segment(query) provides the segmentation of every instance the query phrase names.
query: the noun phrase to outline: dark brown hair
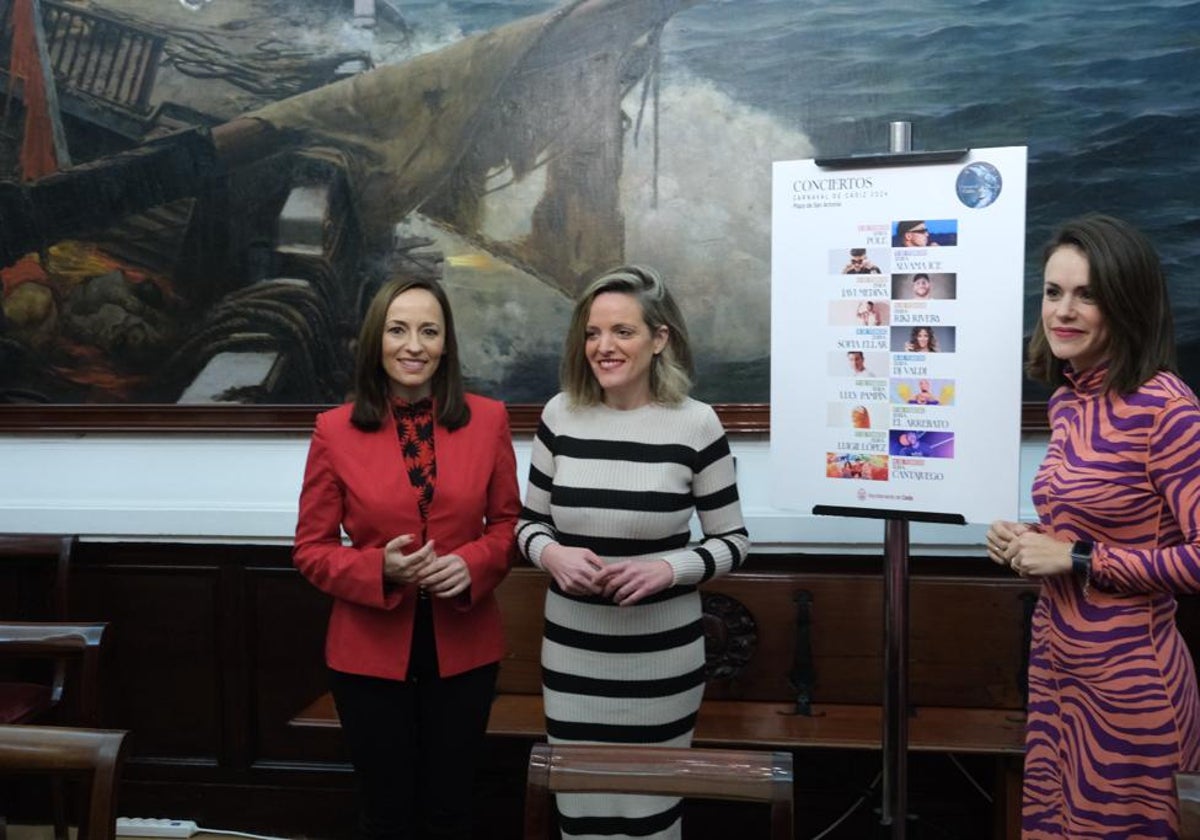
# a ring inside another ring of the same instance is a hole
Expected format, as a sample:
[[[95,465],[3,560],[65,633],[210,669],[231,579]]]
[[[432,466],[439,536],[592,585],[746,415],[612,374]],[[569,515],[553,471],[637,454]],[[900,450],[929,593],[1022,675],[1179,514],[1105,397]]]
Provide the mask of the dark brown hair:
[[[906,351],[911,352],[915,351],[920,352],[917,348],[919,348],[918,336],[923,330],[928,336],[928,352],[939,352],[938,349],[936,336],[932,327],[921,325],[912,327],[909,339],[906,345]]]
[[[1065,222],[1043,250],[1043,268],[1054,252],[1063,247],[1076,247],[1087,259],[1089,288],[1103,317],[1108,334],[1106,352],[1109,365],[1103,383],[1104,390],[1120,394],[1131,393],[1159,371],[1177,371],[1173,323],[1167,286],[1158,255],[1147,237],[1127,222],[1107,215],[1092,214]],[[1026,371],[1031,378],[1054,387],[1064,384],[1066,363],[1052,355],[1040,314],[1030,338]]]
[[[442,286],[434,280],[403,277],[393,277],[384,283],[369,304],[361,325],[356,352],[355,389],[351,421],[357,428],[367,431],[379,430],[390,409],[389,379],[382,363],[382,341],[388,309],[397,296],[412,289],[422,289],[431,293],[441,306],[445,328],[444,352],[430,382],[437,413],[437,422],[449,429],[457,429],[469,423],[470,411],[466,398],[451,307]]]

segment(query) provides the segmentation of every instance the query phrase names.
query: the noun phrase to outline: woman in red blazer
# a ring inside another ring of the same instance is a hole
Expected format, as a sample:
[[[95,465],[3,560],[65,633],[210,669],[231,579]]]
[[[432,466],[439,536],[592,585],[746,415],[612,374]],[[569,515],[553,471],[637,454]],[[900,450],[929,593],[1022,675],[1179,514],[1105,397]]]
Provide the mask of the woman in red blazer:
[[[513,451],[504,404],[464,392],[451,308],[437,282],[395,278],[383,285],[367,310],[358,340],[354,401],[318,415],[305,470],[293,556],[303,576],[334,599],[325,646],[334,697],[359,787],[360,805],[357,838],[470,837],[471,789],[504,644],[500,613],[493,592],[510,568],[514,545],[514,526],[520,507]]]

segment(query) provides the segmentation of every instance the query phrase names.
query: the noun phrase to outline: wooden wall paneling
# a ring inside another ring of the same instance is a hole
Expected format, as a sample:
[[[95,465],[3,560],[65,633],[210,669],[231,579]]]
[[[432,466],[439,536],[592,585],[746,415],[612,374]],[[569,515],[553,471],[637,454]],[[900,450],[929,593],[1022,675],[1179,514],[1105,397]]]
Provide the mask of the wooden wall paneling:
[[[254,762],[257,767],[295,762],[347,762],[339,732],[297,728],[288,725],[290,720],[315,697],[328,690],[327,672],[324,663],[324,640],[331,601],[299,575],[289,564],[288,568],[253,567],[247,570],[247,624],[253,658],[252,681],[254,716]]]
[[[11,621],[47,620],[54,617],[50,606],[50,595],[54,580],[54,563],[14,558],[4,558],[0,563],[0,618]]]
[[[158,759],[216,767],[221,758],[224,719],[221,691],[225,676],[218,631],[221,622],[220,579],[218,564],[172,557],[162,562],[148,563],[121,556],[119,547],[111,547],[102,563],[78,562],[73,574],[72,613],[74,618],[111,622],[112,652],[103,676],[107,725],[132,730],[128,766]]]
[[[114,624],[113,663],[109,670],[107,725],[131,728],[134,757],[126,766],[121,795],[123,812],[194,819],[200,825],[296,836],[349,837],[353,812],[353,792],[348,765],[324,762],[320,749],[304,755],[304,760],[263,754],[264,732],[299,755],[312,746],[285,728],[294,709],[289,694],[309,700],[312,681],[324,674],[319,644],[296,643],[302,633],[322,639],[325,625],[320,596],[292,570],[287,547],[141,544],[87,544],[82,583],[72,604],[72,617],[101,616]],[[264,622],[281,632],[262,634]],[[260,579],[270,583],[259,593]]]
[[[544,617],[544,596],[549,577],[546,573],[527,564],[515,567],[498,588],[497,596],[503,606],[501,611],[507,647],[497,684],[497,691],[501,693],[526,694],[541,694],[540,649]]]
[[[245,618],[245,586],[246,570],[242,564],[251,561],[253,555],[241,556],[236,547],[224,547],[224,551],[214,555],[212,559],[218,563],[217,613],[215,617],[214,630],[218,652],[218,693],[221,712],[219,765],[223,768],[240,771],[248,767],[251,760],[249,723],[253,715],[253,701],[249,687],[252,664]]]
[[[298,730],[287,722],[327,687],[322,652],[329,603],[292,568],[287,546],[188,545],[83,543],[78,553],[71,618],[111,622],[114,654],[107,672],[107,725],[131,728],[132,762],[127,765],[122,798],[128,812],[177,816],[215,827],[320,837],[347,837],[353,808],[352,781],[338,731]],[[877,704],[881,688],[882,598],[881,559],[773,555],[753,558],[741,572],[709,583],[704,589],[739,600],[753,615],[757,629],[756,654],[736,678],[710,683],[709,696],[730,699],[791,701],[787,677],[795,653],[795,594],[802,589],[812,594],[812,642],[816,677],[814,703]],[[914,704],[1020,708],[1015,676],[1021,660],[1021,598],[1038,588],[980,563],[914,559],[911,586],[911,693]],[[500,690],[536,694],[545,573],[522,565],[503,586],[509,647]],[[509,786],[510,776],[521,773],[528,743],[520,739],[489,739],[482,824],[503,840],[507,805],[520,799],[520,785]],[[801,766],[811,767],[816,801],[833,802],[850,793],[851,778],[876,768],[877,761],[839,752],[801,750]],[[1188,638],[1200,639],[1200,598],[1181,601],[1180,624]],[[932,761],[938,782],[962,782],[935,757],[914,756],[912,761]]]
[[[882,687],[883,618],[882,583],[877,574],[806,573],[798,563],[796,570],[744,571],[706,583],[702,591],[729,596],[745,607],[753,617],[757,635],[754,655],[736,677],[711,680],[705,694],[712,699],[791,701],[795,696],[788,679],[796,652],[797,595],[803,591],[811,597],[811,654],[816,676],[812,701],[827,704],[879,704]],[[1036,595],[1037,585],[1017,578],[914,575],[910,583],[910,695],[915,705],[1018,708],[1024,704],[1016,683],[1023,653],[1023,596]],[[546,574],[527,566],[515,568],[501,588],[508,646],[499,686],[504,693],[537,693],[540,689],[538,660]]]
[[[710,682],[706,696],[722,699],[792,701],[795,695],[788,681],[796,650],[796,595],[803,590],[811,594],[811,650],[816,679],[813,689],[814,703],[876,703],[880,692],[882,645],[882,589],[879,579],[855,575],[801,573],[799,564],[795,572],[742,572],[706,583],[703,589],[733,597],[746,606],[754,618],[758,635],[756,652],[743,671],[735,679]]]
[[[52,594],[54,588],[56,563],[45,560],[3,556],[0,560],[0,621],[39,621],[56,619]],[[0,679],[50,683],[55,666],[52,661],[14,660],[0,663]],[[73,680],[68,680],[66,690],[71,692]],[[73,698],[67,698],[67,708],[73,704]]]
[[[1039,585],[1018,579],[962,578],[958,579],[916,578],[911,582],[910,605],[910,700],[915,705],[1022,709],[1025,700],[1018,688],[1018,674],[1023,656],[1023,595],[1036,595]]]

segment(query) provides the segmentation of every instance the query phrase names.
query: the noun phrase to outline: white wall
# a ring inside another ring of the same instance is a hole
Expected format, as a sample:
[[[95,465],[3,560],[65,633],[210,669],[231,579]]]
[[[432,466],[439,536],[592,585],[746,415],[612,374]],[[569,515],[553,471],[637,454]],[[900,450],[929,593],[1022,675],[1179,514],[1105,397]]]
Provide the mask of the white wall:
[[[0,435],[0,465],[5,479],[0,485],[0,532],[77,533],[87,540],[260,543],[288,543],[294,528],[297,496],[307,449],[307,435],[144,435],[142,434]],[[802,515],[774,507],[769,497],[769,443],[764,436],[738,436],[730,439],[738,463],[740,492],[755,551],[879,552],[883,537],[883,523],[870,520]],[[978,553],[985,527],[915,524],[911,527],[912,552],[926,554]],[[1023,442],[1020,493],[1022,518],[1034,518],[1028,495],[1032,478],[1045,448],[1045,436],[1027,436]],[[518,468],[522,483],[527,470],[530,435],[517,439]]]

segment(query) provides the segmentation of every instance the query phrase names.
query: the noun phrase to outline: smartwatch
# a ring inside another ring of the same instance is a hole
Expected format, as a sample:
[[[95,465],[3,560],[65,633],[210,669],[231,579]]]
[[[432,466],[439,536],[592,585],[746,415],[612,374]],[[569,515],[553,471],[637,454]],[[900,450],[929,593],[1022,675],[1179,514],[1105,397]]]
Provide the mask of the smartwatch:
[[[1077,540],[1072,545],[1070,553],[1072,572],[1079,575],[1086,577],[1090,575],[1091,567],[1091,561],[1094,545],[1090,542],[1082,540]]]

